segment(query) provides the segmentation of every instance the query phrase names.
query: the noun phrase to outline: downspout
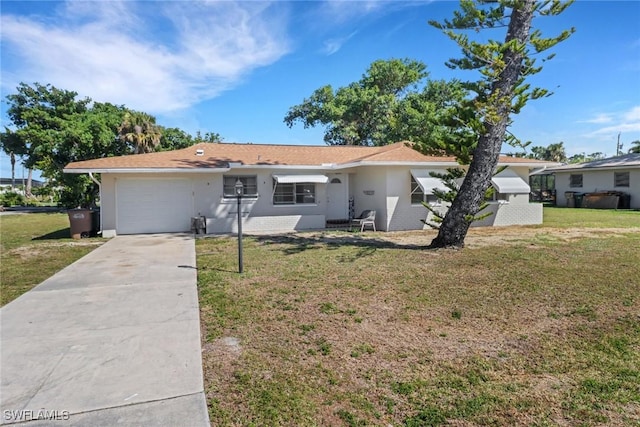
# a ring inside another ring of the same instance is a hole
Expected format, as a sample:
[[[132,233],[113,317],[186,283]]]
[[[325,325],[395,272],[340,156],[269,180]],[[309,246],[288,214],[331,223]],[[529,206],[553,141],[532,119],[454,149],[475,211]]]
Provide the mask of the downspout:
[[[101,182],[99,181],[94,177],[92,172],[89,172],[89,176],[92,181],[97,184],[99,188],[100,200],[102,203],[102,189]],[[99,230],[97,234],[101,235],[103,231],[102,229],[103,219],[103,214],[102,207],[100,207],[100,217]]]

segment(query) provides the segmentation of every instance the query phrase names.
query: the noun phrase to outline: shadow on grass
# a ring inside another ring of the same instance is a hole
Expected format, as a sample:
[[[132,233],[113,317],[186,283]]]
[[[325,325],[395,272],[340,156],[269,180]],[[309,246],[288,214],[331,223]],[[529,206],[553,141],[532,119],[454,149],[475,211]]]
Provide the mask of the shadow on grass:
[[[388,249],[425,250],[433,250],[429,245],[403,244],[377,238],[362,237],[355,235],[348,235],[336,234],[334,235],[304,236],[292,235],[282,235],[252,236],[258,243],[266,245],[273,244],[281,244],[288,245],[281,250],[284,254],[288,255],[300,253],[308,250],[321,249],[327,249],[331,250],[346,246],[356,247],[361,249],[357,256],[363,256],[370,255],[378,249]]]
[[[200,271],[207,271],[207,270],[220,272],[227,273],[238,273],[238,269],[228,269],[213,267],[208,266],[205,266],[196,268]]]
[[[61,229],[44,235],[32,238],[32,240],[36,241],[41,240],[54,240],[67,239],[71,238],[70,232],[70,228],[68,226],[67,228]]]

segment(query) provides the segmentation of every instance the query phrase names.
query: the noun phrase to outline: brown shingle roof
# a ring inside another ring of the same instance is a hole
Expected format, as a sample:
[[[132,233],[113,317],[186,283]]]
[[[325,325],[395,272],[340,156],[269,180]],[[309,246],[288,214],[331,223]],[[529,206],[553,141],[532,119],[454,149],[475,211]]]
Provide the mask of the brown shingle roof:
[[[94,170],[125,169],[196,169],[227,168],[231,162],[248,166],[255,165],[318,166],[328,164],[342,165],[356,163],[378,162],[382,163],[397,162],[405,162],[454,163],[455,157],[426,156],[408,146],[404,141],[389,145],[378,147],[344,146],[265,145],[261,144],[217,143],[200,143],[184,149],[162,152],[95,159],[70,163],[64,170],[68,172]],[[507,157],[501,159],[501,163],[531,163],[536,161]],[[203,155],[195,154],[202,149]]]

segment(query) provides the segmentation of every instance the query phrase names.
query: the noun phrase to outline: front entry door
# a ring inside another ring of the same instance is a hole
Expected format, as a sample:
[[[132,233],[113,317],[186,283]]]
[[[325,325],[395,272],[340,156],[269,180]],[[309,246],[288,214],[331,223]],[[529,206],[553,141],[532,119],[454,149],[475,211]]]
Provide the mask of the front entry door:
[[[348,175],[344,174],[328,174],[329,181],[327,185],[327,220],[343,220],[348,219],[348,208],[347,179]]]

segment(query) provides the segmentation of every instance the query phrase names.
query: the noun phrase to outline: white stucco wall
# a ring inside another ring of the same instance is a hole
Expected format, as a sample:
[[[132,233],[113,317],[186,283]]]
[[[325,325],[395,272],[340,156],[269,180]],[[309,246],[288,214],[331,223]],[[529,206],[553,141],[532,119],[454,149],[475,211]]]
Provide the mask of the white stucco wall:
[[[193,193],[193,211],[190,216],[205,216],[207,220],[207,233],[222,233],[235,232],[237,228],[237,198],[223,198],[223,175],[241,176],[257,176],[258,198],[242,199],[241,210],[244,221],[244,230],[248,232],[255,231],[287,231],[311,229],[320,229],[325,227],[326,195],[326,184],[316,184],[316,204],[283,205],[279,206],[272,203],[273,187],[272,174],[309,174],[309,171],[248,169],[225,173],[171,174],[102,174],[102,196],[101,207],[103,218],[103,227],[107,237],[115,235],[117,211],[117,183],[119,179],[142,178],[186,178],[192,183]]]
[[[640,168],[634,169],[602,170],[589,170],[585,169],[570,171],[555,172],[556,179],[555,179],[557,206],[566,207],[568,203],[564,192],[569,192],[586,193],[604,191],[619,191],[630,194],[630,207],[633,209],[640,209]],[[614,172],[629,172],[630,180],[630,187],[614,187]],[[582,187],[570,187],[570,174],[583,174],[583,183]]]
[[[244,230],[248,232],[290,231],[325,228],[327,207],[327,184],[316,184],[316,204],[273,205],[272,199],[273,191],[272,175],[319,174],[329,174],[333,171],[309,171],[286,169],[256,169],[233,170],[226,173],[142,174],[102,174],[102,195],[101,204],[104,236],[115,236],[117,212],[117,183],[119,179],[128,178],[188,179],[193,190],[193,207],[190,216],[201,215],[207,217],[207,233],[228,233],[237,231],[237,199],[223,197],[223,176],[257,176],[258,198],[242,199],[241,210]],[[433,215],[420,204],[411,204],[411,166],[378,167],[369,165],[340,171],[348,178],[348,196],[353,197],[356,216],[366,209],[376,209],[376,229],[383,231],[423,229],[430,228],[420,220]],[[495,203],[490,207],[496,212],[491,217],[474,225],[538,224],[542,222],[542,205],[528,203],[528,194],[509,195],[508,204]],[[528,167],[512,168],[526,181],[528,174]],[[433,171],[444,172],[444,169],[428,169]],[[635,200],[640,201],[640,193]],[[446,210],[445,205],[439,209]]]
[[[388,213],[387,220],[387,230],[392,231],[429,229],[430,227],[421,221],[426,219],[431,220],[433,214],[420,204],[411,204],[411,168],[405,167],[387,168],[387,192],[389,196],[387,202]],[[447,172],[443,169],[429,169],[429,171],[442,173]],[[443,212],[446,211],[446,207],[439,207]]]
[[[207,233],[222,233],[235,232],[237,228],[237,198],[223,198],[223,176],[257,176],[258,197],[253,199],[247,198],[241,200],[241,214],[244,219],[243,230],[248,232],[271,231],[289,231],[325,228],[326,199],[327,184],[315,184],[315,195],[316,203],[312,204],[280,205],[273,205],[273,180],[272,175],[280,174],[284,175],[307,174],[314,173],[321,174],[325,172],[296,171],[289,169],[244,169],[220,174],[212,185],[215,194],[208,198],[207,205],[202,214],[207,217]],[[197,198],[206,198],[204,194],[195,193]]]
[[[101,189],[100,202],[103,237],[113,237],[115,234],[116,224],[115,201],[115,177],[110,174],[101,174]]]
[[[472,227],[493,226],[528,225],[534,225],[543,223],[543,205],[540,203],[529,203],[525,204],[519,203],[509,203],[491,202],[488,207],[479,214],[482,214],[491,212],[491,215],[481,220],[472,223]]]
[[[386,230],[393,231],[419,229],[426,229],[430,227],[423,223],[423,219],[431,220],[434,215],[420,204],[411,204],[410,192],[411,168],[405,167],[387,168],[387,215]],[[543,219],[543,208],[541,204],[529,203],[529,194],[510,194],[506,203],[492,202],[485,212],[492,212],[492,215],[481,221],[474,222],[473,226],[496,226],[541,224]],[[515,173],[526,182],[528,182],[529,167],[510,167]],[[440,212],[446,213],[447,205],[436,207]],[[445,173],[446,169],[427,169],[432,172]]]
[[[386,224],[386,205],[387,201],[386,192],[386,174],[384,168],[366,166],[358,168],[356,172],[351,175],[350,184],[350,190],[354,200],[355,216],[361,215],[362,211],[371,209],[376,210],[376,230],[387,231]]]

